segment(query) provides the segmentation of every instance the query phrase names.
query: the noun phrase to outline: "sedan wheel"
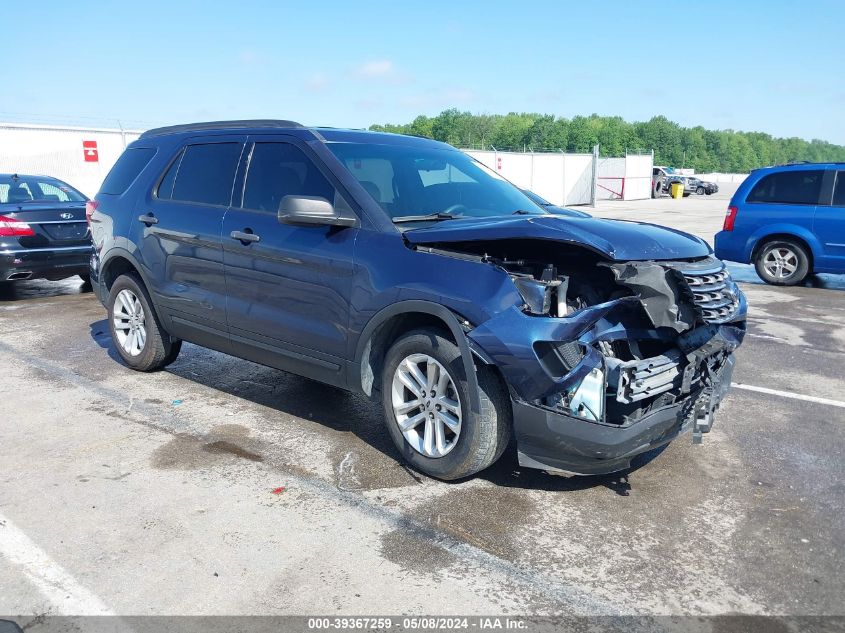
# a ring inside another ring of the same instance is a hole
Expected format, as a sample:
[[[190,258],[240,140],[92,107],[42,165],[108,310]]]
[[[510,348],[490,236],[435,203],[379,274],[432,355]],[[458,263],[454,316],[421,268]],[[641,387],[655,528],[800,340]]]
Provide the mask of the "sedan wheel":
[[[147,337],[146,318],[142,305],[138,297],[129,289],[123,289],[117,294],[113,318],[114,328],[118,343],[126,354],[134,357],[141,354],[145,346]]]
[[[415,451],[428,458],[439,458],[448,454],[456,445],[460,436],[462,416],[460,401],[453,378],[442,364],[427,354],[416,353],[408,356],[400,362],[394,373],[391,398],[396,423],[406,441]]]

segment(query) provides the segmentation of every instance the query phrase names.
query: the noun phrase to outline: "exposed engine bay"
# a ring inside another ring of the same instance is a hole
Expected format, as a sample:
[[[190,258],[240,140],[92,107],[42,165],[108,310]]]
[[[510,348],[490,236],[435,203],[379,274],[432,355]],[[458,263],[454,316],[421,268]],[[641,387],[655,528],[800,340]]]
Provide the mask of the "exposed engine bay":
[[[744,337],[744,314],[738,317],[742,297],[721,262],[710,256],[684,261],[614,261],[584,248],[567,248],[559,243],[536,240],[505,240],[451,243],[435,250],[476,257],[507,272],[523,300],[521,326],[515,317],[491,319],[469,335],[496,358],[497,344],[508,348],[500,366],[517,397],[534,406],[582,420],[615,427],[629,427],[659,411],[677,409],[686,424],[692,424],[694,441],[710,429],[715,411],[730,382],[733,365],[732,353]],[[519,357],[521,347],[529,344],[549,379],[546,383],[519,374],[524,370],[505,356]],[[533,330],[524,342],[514,330],[518,328]]]

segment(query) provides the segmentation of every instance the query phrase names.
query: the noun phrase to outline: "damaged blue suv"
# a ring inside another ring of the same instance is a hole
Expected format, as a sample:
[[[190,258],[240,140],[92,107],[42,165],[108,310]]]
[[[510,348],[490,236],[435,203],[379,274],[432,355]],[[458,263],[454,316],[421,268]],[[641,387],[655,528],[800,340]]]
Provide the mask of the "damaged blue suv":
[[[94,247],[91,280],[107,311],[115,351],[131,369],[154,371],[175,360],[184,340],[367,395],[383,403],[387,431],[406,460],[422,472],[441,479],[464,478],[496,462],[513,438],[522,466],[581,474],[607,473],[627,468],[632,458],[691,429],[695,440],[710,429],[716,410],[730,384],[734,353],[745,333],[746,301],[705,241],[677,231],[648,224],[548,214],[511,184],[455,148],[430,140],[390,134],[305,127],[289,121],[236,121],[185,125],[148,131],[125,151],[88,207]]]

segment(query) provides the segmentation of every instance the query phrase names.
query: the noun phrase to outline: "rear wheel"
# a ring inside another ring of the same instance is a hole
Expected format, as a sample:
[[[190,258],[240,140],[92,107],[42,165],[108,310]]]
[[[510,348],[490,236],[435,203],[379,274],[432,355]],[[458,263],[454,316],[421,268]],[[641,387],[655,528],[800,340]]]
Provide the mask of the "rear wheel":
[[[499,458],[507,446],[511,431],[511,408],[507,389],[490,367],[481,366],[476,370],[482,412],[475,414],[471,411],[469,386],[459,348],[435,329],[423,329],[410,332],[398,339],[387,353],[382,380],[382,390],[387,427],[395,445],[409,463],[423,473],[444,480],[457,479],[471,475],[488,467]]]
[[[108,300],[109,324],[114,346],[119,355],[130,368],[140,371],[154,371],[162,368],[175,359],[182,342],[172,339],[161,327],[143,283],[136,274],[128,273],[117,278],[111,288]]]
[[[804,247],[797,243],[790,240],[773,240],[760,247],[755,257],[755,267],[759,276],[767,283],[774,285],[782,285],[791,286],[802,282],[810,272],[809,256]]]

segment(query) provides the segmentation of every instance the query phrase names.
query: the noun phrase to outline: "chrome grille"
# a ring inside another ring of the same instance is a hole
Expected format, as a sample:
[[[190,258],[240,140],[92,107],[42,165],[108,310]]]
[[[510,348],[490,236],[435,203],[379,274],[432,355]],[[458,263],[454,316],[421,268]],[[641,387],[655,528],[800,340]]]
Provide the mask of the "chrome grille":
[[[684,271],[683,275],[689,287],[693,294],[695,303],[701,311],[705,321],[713,323],[723,322],[731,318],[737,310],[739,303],[739,299],[734,285],[727,270],[723,268],[721,270],[705,272]]]

